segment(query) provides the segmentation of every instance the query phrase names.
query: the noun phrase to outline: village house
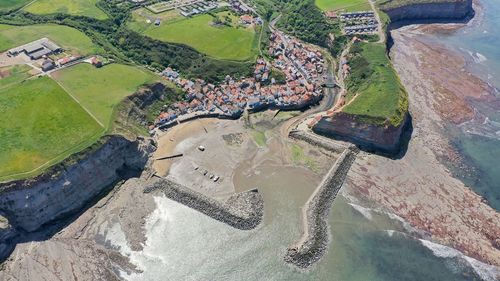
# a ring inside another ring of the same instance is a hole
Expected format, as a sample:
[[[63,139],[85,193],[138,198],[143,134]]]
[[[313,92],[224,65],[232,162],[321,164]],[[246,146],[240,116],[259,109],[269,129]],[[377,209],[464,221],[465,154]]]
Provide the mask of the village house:
[[[322,97],[322,80],[320,74],[323,70],[325,62],[320,51],[312,49],[296,39],[291,39],[281,33],[275,32],[270,37],[269,53],[276,56],[270,63],[258,57],[254,70],[254,76],[237,81],[227,75],[222,84],[216,86],[199,79],[192,81],[179,77],[178,73],[168,66],[161,74],[186,92],[186,101],[177,103],[166,109],[157,117],[155,123],[158,128],[167,128],[187,119],[206,115],[211,116],[215,114],[220,117],[239,118],[245,109],[255,111],[271,107],[273,108],[288,109],[301,108],[317,101]],[[272,67],[282,69],[286,79],[286,84],[275,85],[276,80],[270,77]],[[268,85],[263,83],[271,79],[272,83]]]

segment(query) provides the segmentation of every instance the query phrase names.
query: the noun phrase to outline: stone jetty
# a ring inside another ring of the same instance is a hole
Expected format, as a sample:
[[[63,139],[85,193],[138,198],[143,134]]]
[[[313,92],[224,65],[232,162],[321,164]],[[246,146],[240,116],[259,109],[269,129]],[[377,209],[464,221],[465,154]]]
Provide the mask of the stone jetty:
[[[223,203],[191,189],[176,183],[168,178],[161,178],[145,188],[143,193],[150,193],[156,190],[160,190],[164,194],[170,199],[180,203],[198,211],[212,218],[227,224],[235,228],[242,230],[250,230],[255,228],[261,223],[263,216],[263,198],[257,189],[232,195]]]
[[[299,241],[288,248],[284,260],[304,270],[321,259],[327,249],[328,243],[328,223],[327,221],[331,206],[339,191],[351,166],[355,159],[358,151],[355,146],[351,146],[342,152],[339,158],[323,179],[304,207],[303,220],[303,234]]]

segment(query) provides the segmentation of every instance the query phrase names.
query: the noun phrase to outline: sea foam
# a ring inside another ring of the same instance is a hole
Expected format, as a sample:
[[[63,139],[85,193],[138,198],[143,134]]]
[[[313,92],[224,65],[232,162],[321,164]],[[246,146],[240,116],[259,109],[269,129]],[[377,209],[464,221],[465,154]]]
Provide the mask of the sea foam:
[[[485,281],[494,281],[499,280],[500,276],[500,268],[498,267],[481,262],[473,258],[466,256],[459,251],[453,248],[422,239],[419,239],[422,244],[423,245],[432,251],[435,256],[443,258],[455,258],[466,261],[477,274]]]

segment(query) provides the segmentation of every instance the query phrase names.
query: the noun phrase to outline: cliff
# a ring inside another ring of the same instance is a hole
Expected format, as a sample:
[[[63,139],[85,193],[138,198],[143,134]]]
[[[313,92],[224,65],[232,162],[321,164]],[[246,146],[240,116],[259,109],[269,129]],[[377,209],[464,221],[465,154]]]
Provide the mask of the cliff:
[[[379,8],[389,16],[391,23],[402,22],[413,22],[450,21],[464,20],[473,15],[472,0],[414,0],[410,1],[398,0],[392,0],[379,4]]]
[[[323,117],[312,129],[315,133],[336,139],[346,141],[353,143],[363,150],[389,155],[394,155],[399,153],[401,149],[403,132],[410,126],[410,119],[409,114],[406,114],[404,122],[401,122],[400,126],[396,127],[391,125],[382,126],[361,122],[353,115],[340,112],[331,117]]]
[[[0,183],[0,210],[12,226],[29,232],[37,230],[40,226],[71,213],[78,211],[100,194],[107,190],[109,186],[118,181],[139,173],[145,168],[150,154],[156,149],[150,140],[139,138],[134,141],[130,141],[123,137],[114,135],[104,137],[100,143],[78,154],[74,155],[42,174],[34,178],[4,183]]]

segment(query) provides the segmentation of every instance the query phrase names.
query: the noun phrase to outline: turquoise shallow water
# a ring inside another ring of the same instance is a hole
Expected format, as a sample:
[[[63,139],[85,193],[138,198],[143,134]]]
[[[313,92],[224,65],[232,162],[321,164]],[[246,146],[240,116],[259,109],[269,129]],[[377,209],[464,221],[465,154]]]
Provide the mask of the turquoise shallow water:
[[[496,0],[481,0],[482,15],[478,16],[473,23],[451,35],[435,38],[449,47],[461,52],[472,61],[467,66],[468,70],[477,75],[497,89],[495,93],[497,101],[487,104],[475,103],[474,106],[479,114],[487,117],[486,121],[472,124],[465,124],[457,128],[452,129],[453,142],[466,158],[466,161],[477,170],[473,175],[463,177],[462,180],[479,194],[486,198],[491,206],[500,211],[500,95],[498,91],[500,87],[500,32],[498,28],[500,24],[500,2]]]
[[[460,50],[475,60],[475,62],[469,66],[475,73],[480,75],[484,79],[498,88],[500,88],[500,33],[498,29],[500,22],[500,2],[497,0],[480,0],[481,6],[475,18],[467,27],[461,29],[455,33],[447,36],[439,35],[439,41],[449,46]]]

